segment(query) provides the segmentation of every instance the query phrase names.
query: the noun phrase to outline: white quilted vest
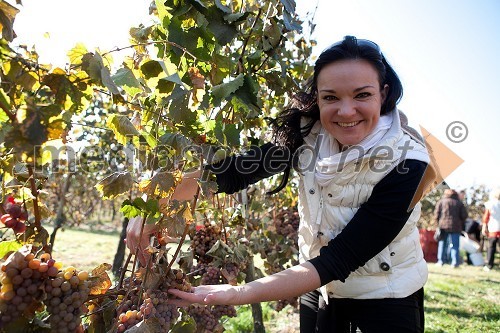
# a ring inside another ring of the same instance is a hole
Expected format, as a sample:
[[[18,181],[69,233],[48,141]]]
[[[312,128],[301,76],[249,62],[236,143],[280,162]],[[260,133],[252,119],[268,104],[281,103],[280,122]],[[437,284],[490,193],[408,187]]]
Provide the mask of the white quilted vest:
[[[305,149],[299,156],[299,165],[302,169],[299,184],[299,210],[301,221],[299,228],[299,248],[301,262],[306,261],[319,255],[320,248],[327,245],[330,240],[337,236],[352,218],[362,204],[368,200],[375,185],[405,159],[414,159],[429,163],[429,159],[426,148],[402,130],[398,112],[394,112],[392,126],[382,139],[360,159],[346,164],[329,185],[323,188],[316,183],[314,173],[314,165],[317,153],[314,148],[321,125],[318,121],[305,141],[309,149]],[[345,282],[333,281],[319,289],[325,297],[365,299],[388,298],[400,298],[408,296],[424,286],[428,274],[419,240],[419,235],[416,224],[420,216],[420,204],[417,204],[403,229],[387,247],[348,277]],[[359,234],[359,243],[371,235]]]

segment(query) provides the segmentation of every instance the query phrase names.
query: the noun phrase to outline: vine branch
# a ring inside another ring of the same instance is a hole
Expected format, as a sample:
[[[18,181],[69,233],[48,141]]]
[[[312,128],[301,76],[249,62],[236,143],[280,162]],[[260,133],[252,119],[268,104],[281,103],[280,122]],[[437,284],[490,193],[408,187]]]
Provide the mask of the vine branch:
[[[36,185],[32,166],[28,163],[27,166],[30,180],[31,188],[32,195],[34,196],[33,201],[33,205],[35,221],[35,226],[37,229],[41,229],[41,218],[39,209],[38,204],[38,191]]]
[[[149,41],[151,42],[133,44],[128,46],[119,48],[119,47],[116,48],[107,52],[103,53],[102,56],[104,56],[113,52],[117,52],[139,46],[147,46],[155,44],[167,44],[175,47],[190,55],[194,60],[198,60],[196,56],[195,56],[191,53],[184,47],[174,42],[173,42],[166,40],[160,40],[158,41]]]

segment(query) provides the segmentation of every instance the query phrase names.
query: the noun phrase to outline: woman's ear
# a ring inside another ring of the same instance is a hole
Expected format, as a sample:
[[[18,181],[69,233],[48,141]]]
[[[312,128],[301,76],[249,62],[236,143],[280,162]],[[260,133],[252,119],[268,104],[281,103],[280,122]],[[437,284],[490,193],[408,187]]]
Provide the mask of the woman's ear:
[[[385,84],[383,88],[381,90],[381,98],[382,104],[384,103],[389,91],[389,85],[387,84]]]

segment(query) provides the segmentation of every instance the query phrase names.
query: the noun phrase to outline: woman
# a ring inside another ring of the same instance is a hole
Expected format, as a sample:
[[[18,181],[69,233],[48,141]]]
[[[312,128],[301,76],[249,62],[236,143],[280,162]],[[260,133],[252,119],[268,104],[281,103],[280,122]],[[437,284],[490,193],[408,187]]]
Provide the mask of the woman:
[[[301,295],[300,318],[301,332],[348,332],[358,326],[364,333],[377,332],[424,332],[423,287],[427,278],[427,269],[419,243],[419,237],[416,225],[420,212],[420,205],[415,206],[427,181],[421,182],[429,161],[425,147],[402,127],[400,115],[395,106],[402,96],[402,86],[395,72],[387,62],[375,43],[347,36],[344,40],[332,45],[320,55],[315,65],[315,72],[307,92],[296,96],[295,105],[278,116],[274,124],[278,146],[268,144],[245,155],[229,158],[218,164],[206,168],[216,174],[220,192],[231,193],[270,175],[286,171],[281,189],[286,183],[291,165],[299,171],[299,210],[301,221],[299,232],[300,264],[284,271],[240,286],[220,285],[195,287],[192,293],[170,290],[179,300],[172,301],[182,306],[195,302],[205,304],[248,304],[265,301],[285,299]],[[179,199],[191,198],[196,185],[191,181],[178,185],[175,196]],[[279,160],[275,156],[287,156]]]

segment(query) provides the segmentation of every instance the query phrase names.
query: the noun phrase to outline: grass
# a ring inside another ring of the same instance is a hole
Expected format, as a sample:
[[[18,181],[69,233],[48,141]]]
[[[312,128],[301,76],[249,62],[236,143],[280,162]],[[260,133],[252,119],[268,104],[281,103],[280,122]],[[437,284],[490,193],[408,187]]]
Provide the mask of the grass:
[[[53,256],[57,261],[61,261],[66,266],[71,265],[80,270],[90,271],[94,268],[103,263],[113,264],[114,256],[118,247],[119,237],[119,231],[114,232],[108,231],[92,231],[77,229],[59,229],[56,235],[53,251]],[[52,233],[52,228],[47,228],[48,232]]]
[[[429,263],[430,277],[425,289],[426,333],[450,333],[459,332],[476,333],[498,332],[500,328],[500,273],[497,269],[489,272],[482,271],[482,267],[478,267],[463,265],[456,269],[449,266],[440,267]]]
[[[496,269],[489,272],[484,272],[481,267],[463,265],[456,269],[449,266],[440,267],[429,263],[429,280],[425,287],[425,293],[426,333],[487,333],[500,331],[500,270]],[[112,263],[118,244],[119,232],[109,232],[80,230],[76,229],[66,229],[58,231],[53,254],[57,261],[61,261],[66,265],[72,265],[80,269],[90,270],[102,263]],[[277,333],[291,333],[298,332],[298,313],[287,307],[278,314],[267,304],[263,304],[266,332]],[[251,311],[249,305],[238,308],[238,318],[227,322],[227,332],[253,332],[252,327]]]

